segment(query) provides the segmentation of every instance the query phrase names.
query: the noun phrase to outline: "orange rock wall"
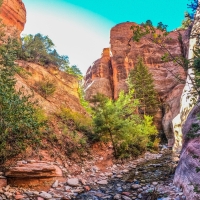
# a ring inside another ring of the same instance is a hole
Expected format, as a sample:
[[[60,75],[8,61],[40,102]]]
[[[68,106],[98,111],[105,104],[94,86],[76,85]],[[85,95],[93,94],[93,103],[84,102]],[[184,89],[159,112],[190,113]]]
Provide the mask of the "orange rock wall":
[[[180,99],[184,85],[185,84],[174,77],[177,75],[184,81],[186,78],[183,68],[171,62],[166,63],[161,61],[161,58],[164,54],[159,47],[143,37],[139,42],[134,42],[130,40],[133,34],[129,27],[137,24],[130,22],[125,22],[117,25],[111,29],[110,36],[110,58],[107,53],[103,53],[101,58],[94,62],[92,66],[89,68],[85,77],[85,85],[86,99],[89,100],[94,95],[98,93],[102,93],[111,98],[117,98],[121,90],[127,90],[126,80],[131,69],[133,69],[139,56],[143,58],[145,64],[149,69],[153,76],[156,91],[158,92],[160,100],[163,105],[163,109],[159,110],[155,117],[155,123],[160,130],[164,130],[169,142],[170,147],[174,141],[174,137],[172,129],[172,119],[179,113],[180,105]],[[175,56],[181,55],[180,45],[178,39],[178,32],[174,31],[167,36],[170,38],[165,41],[166,48]],[[186,44],[188,40],[186,32],[182,31],[181,33]],[[101,70],[103,65],[103,73],[100,73]]]
[[[25,23],[26,23],[26,10],[23,2],[21,1],[23,0],[3,0],[3,2],[0,8],[0,19],[2,19],[3,24],[4,24],[12,30],[18,30],[20,34],[23,31]]]

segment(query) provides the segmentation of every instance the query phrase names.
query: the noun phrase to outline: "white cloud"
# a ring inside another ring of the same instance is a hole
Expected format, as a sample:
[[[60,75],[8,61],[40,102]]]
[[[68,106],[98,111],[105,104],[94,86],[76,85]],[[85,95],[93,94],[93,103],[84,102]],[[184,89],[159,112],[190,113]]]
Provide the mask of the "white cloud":
[[[51,11],[44,7],[36,10],[35,11],[36,7],[27,6],[27,23],[24,30],[22,34],[32,34],[41,33],[50,37],[53,41],[56,46],[56,48],[60,54],[68,55],[71,64],[76,64],[81,70],[85,74],[87,69],[96,59],[100,58],[103,48],[109,47],[109,40],[110,30],[114,23],[104,18],[86,10],[73,6],[69,4],[60,10],[58,9]]]

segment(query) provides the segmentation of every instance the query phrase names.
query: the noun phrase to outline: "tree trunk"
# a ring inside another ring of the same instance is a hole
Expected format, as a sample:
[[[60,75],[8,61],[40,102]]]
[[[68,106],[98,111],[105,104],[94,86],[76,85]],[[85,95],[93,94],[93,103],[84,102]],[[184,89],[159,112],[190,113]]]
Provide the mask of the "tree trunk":
[[[113,146],[114,154],[115,158],[117,158],[117,149],[115,145],[112,133],[110,129],[109,128],[109,132],[111,140]]]

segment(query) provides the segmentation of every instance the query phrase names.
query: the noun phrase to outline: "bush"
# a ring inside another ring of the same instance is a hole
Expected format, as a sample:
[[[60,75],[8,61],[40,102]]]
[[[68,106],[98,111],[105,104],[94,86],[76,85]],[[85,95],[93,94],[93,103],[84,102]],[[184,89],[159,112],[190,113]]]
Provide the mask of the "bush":
[[[5,160],[17,155],[26,149],[29,145],[34,146],[39,144],[41,131],[45,124],[44,121],[39,121],[37,113],[36,108],[36,103],[31,103],[30,98],[33,96],[26,96],[20,91],[15,91],[15,84],[16,82],[14,78],[15,71],[15,67],[14,61],[17,57],[19,46],[17,39],[8,38],[4,43],[0,45],[0,83],[1,81],[0,88],[0,158],[1,164],[5,162]]]
[[[44,81],[43,82],[41,81],[36,84],[37,88],[38,86],[39,92],[44,98],[48,98],[46,97],[53,95],[56,90],[56,86],[55,85],[52,81],[48,80]]]
[[[24,60],[25,60],[43,65],[48,65],[52,64],[58,67],[61,71],[65,71],[66,73],[71,74],[78,78],[78,79],[82,79],[82,73],[79,68],[75,65],[70,66],[69,60],[68,56],[64,55],[59,55],[55,48],[55,46],[52,40],[47,36],[43,36],[43,35],[39,33],[35,35],[26,35],[20,39],[22,44],[21,49],[18,53],[18,58]]]
[[[85,132],[85,133],[93,131],[92,130],[92,120],[88,117],[82,114],[71,110],[67,108],[63,108],[60,113],[57,114],[62,120],[64,124],[66,124],[69,128],[71,130],[75,130]]]
[[[29,78],[27,77],[33,75],[29,72],[28,72],[24,69],[22,67],[16,66],[15,69],[16,73],[21,77],[25,79]]]
[[[137,99],[133,99],[133,90],[130,90],[128,94],[124,94],[124,92],[120,92],[118,100],[111,100],[104,96],[99,94],[93,98],[94,108],[93,106],[94,113],[93,120],[94,126],[94,130],[96,134],[99,138],[105,142],[112,142],[114,153],[115,158],[122,158],[130,156],[137,156],[146,150],[148,142],[150,142],[150,137],[157,134],[156,128],[153,124],[152,117],[144,115],[143,118],[136,114],[136,110],[139,103]]]

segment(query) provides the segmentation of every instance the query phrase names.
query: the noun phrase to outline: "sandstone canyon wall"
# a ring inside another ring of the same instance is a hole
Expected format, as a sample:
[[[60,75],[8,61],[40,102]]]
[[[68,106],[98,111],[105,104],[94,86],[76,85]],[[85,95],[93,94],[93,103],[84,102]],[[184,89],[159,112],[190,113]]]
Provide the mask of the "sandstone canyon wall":
[[[56,113],[59,113],[62,108],[68,108],[79,113],[86,114],[85,109],[81,106],[78,91],[79,84],[77,79],[73,76],[60,71],[54,66],[43,67],[37,64],[24,61],[16,61],[18,68],[18,72],[15,76],[16,82],[15,89],[20,90],[25,94],[34,94],[32,100],[37,102],[41,108],[48,117],[49,123],[49,130],[51,130],[53,134],[61,134],[60,122],[58,118],[56,118]],[[50,150],[52,150],[56,153],[60,154],[56,158],[60,164],[62,162],[59,157],[65,158],[65,160],[70,159],[57,148],[51,146],[51,149],[42,149],[38,152],[33,152],[28,149],[26,151],[26,158],[28,162],[21,161],[21,155],[18,157],[7,161],[9,166],[11,162],[13,167],[9,167],[6,171],[5,177],[1,176],[0,179],[0,187],[7,186],[6,178],[8,179],[8,183],[12,186],[32,187],[33,188],[40,187],[38,189],[49,188],[54,181],[62,177],[62,171],[59,166],[51,162],[55,160],[51,156]],[[6,36],[10,36],[16,33],[18,37],[24,28],[26,20],[26,10],[22,0],[4,0],[0,8],[0,18],[5,26],[5,32]],[[52,96],[45,97],[41,94],[38,87],[38,84],[46,81],[54,82],[53,83],[55,87],[55,91]],[[18,160],[18,162],[14,161]]]
[[[108,49],[104,49],[103,53],[101,58],[94,62],[92,66],[88,70],[85,77],[85,85],[86,99],[89,100],[95,94],[99,92],[111,97],[116,98],[121,90],[127,90],[126,80],[131,69],[133,69],[138,57],[141,56],[143,59],[145,64],[149,69],[153,76],[156,91],[158,92],[159,98],[163,106],[157,113],[155,117],[155,121],[157,126],[160,130],[164,129],[164,132],[167,137],[169,146],[172,146],[174,142],[174,136],[172,128],[172,119],[179,113],[180,105],[180,99],[185,82],[181,82],[175,78],[175,75],[179,75],[182,80],[186,79],[185,73],[182,67],[176,65],[172,62],[165,63],[160,60],[163,55],[163,51],[156,45],[144,38],[137,42],[130,41],[132,34],[130,28],[133,24],[135,26],[138,24],[128,22],[117,25],[111,29],[110,38],[110,54],[108,53]],[[174,31],[169,34],[168,38],[165,42],[166,47],[174,56],[181,55],[181,50],[178,40],[178,33]],[[186,32],[182,31],[181,34],[186,44],[188,40]]]
[[[23,72],[15,75],[16,81],[17,79],[16,88],[18,91],[22,86],[24,93],[30,93],[34,92],[34,100],[37,100],[42,109],[48,114],[52,114],[57,113],[60,109],[64,108],[68,108],[74,111],[84,114],[86,113],[85,109],[81,106],[78,91],[79,86],[78,81],[73,75],[67,74],[64,72],[59,71],[56,67],[52,66],[44,67],[37,64],[23,61],[17,61],[17,64],[22,68]],[[48,81],[54,84],[55,88],[55,92],[51,95],[45,98],[45,97],[41,95],[38,86],[39,83],[45,83],[43,82]]]
[[[2,19],[2,23],[6,25],[6,34],[10,34],[17,30],[17,32],[18,36],[23,30],[26,22],[26,10],[23,2],[21,1],[23,0],[3,0],[2,4],[0,7],[0,19]]]
[[[188,72],[187,83],[186,83],[182,97],[180,113],[174,125],[181,127],[179,134],[182,134],[183,140],[183,146],[181,151],[180,160],[175,173],[174,183],[178,186],[183,188],[183,190],[188,200],[200,200],[200,180],[199,175],[200,163],[199,165],[200,151],[199,145],[200,143],[200,122],[199,118],[200,108],[200,100],[198,96],[191,95],[191,91],[192,91],[194,87],[192,82],[190,78],[194,76],[193,69],[189,69]],[[198,37],[200,33],[200,7],[198,7],[191,32],[189,46],[189,50],[188,59],[192,59],[194,56],[194,50],[197,45],[199,49],[199,39]],[[195,105],[192,99],[196,99],[198,101]]]

